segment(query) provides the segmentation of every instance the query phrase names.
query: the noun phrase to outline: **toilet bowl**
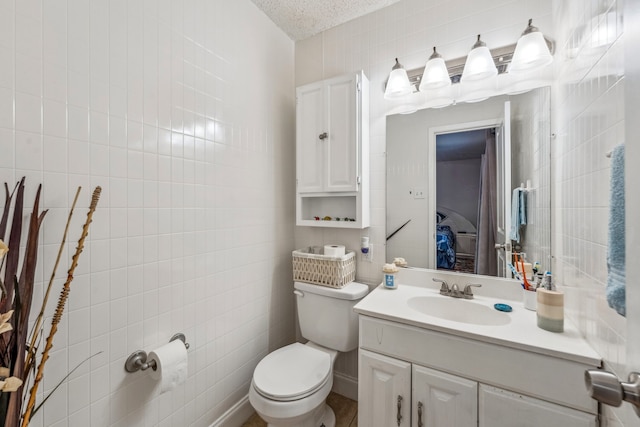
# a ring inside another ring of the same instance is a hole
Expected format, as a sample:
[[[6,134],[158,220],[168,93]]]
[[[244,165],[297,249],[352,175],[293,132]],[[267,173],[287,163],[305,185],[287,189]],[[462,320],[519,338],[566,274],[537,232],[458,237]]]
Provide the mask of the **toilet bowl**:
[[[335,415],[325,402],[333,384],[333,363],[337,355],[337,351],[322,348],[312,343],[303,344],[295,343],[275,351],[262,359],[255,370],[249,394],[250,401],[255,410],[270,426],[285,427],[293,426],[302,427],[335,426]]]
[[[249,401],[260,417],[271,427],[335,427],[335,415],[332,409],[325,403],[333,385],[333,366],[338,353],[350,351],[357,347],[358,337],[358,319],[352,307],[369,292],[369,288],[364,284],[353,282],[339,289],[335,289],[296,281],[294,285],[298,308],[298,317],[302,336],[310,340],[305,344],[295,343],[278,349],[264,357],[256,366],[249,392]]]

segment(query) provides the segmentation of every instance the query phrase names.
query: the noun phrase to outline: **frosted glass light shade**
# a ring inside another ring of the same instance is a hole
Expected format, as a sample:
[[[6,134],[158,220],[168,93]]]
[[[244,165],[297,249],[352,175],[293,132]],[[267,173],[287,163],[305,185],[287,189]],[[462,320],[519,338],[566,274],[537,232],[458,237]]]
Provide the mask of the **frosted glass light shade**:
[[[424,70],[419,87],[420,91],[442,88],[451,85],[451,80],[443,58],[431,58],[427,63]]]
[[[394,99],[408,95],[412,92],[411,85],[406,70],[399,64],[396,58],[396,64],[393,68],[389,76],[386,87],[384,97],[386,99]]]
[[[451,81],[447,67],[444,60],[434,46],[433,52],[426,64],[423,73],[420,83],[419,88],[421,92],[428,90],[440,89],[451,85]]]
[[[534,31],[520,37],[517,43],[512,60],[508,69],[508,73],[520,73],[527,72],[541,68],[550,64],[553,59],[542,33],[538,31]]]
[[[461,78],[461,81],[475,81],[488,79],[497,76],[498,72],[489,49],[480,41],[478,35],[478,41],[468,55],[465,64]]]

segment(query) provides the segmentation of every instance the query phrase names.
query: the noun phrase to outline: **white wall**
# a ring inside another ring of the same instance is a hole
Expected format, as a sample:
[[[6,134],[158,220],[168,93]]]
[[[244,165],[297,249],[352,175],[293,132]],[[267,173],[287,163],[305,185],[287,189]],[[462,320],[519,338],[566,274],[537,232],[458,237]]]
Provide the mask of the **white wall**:
[[[44,389],[49,392],[59,379],[90,354],[102,351],[59,388],[35,419],[32,426],[208,426],[247,392],[254,366],[264,354],[294,339],[294,312],[291,291],[290,252],[293,247],[294,201],[294,44],[248,0],[164,0],[160,1],[96,0],[4,0],[0,4],[0,180],[12,183],[26,174],[29,200],[39,182],[44,184],[44,208],[50,209],[44,224],[36,300],[42,298],[42,281],[48,278],[72,197],[78,184],[84,188],[65,259],[69,259],[93,186],[102,185],[103,193],[72,288],[69,303],[45,373]],[[190,344],[188,381],[177,389],[158,397],[145,373],[125,374],[122,364],[134,349],[150,350],[166,342],[176,332],[184,332]],[[66,260],[57,273],[62,278],[68,264]]]
[[[565,1],[556,0],[553,4],[553,14],[557,36],[556,71],[558,83],[552,97],[554,109],[554,132],[557,136],[552,146],[553,170],[553,211],[552,224],[554,228],[552,247],[555,258],[554,272],[556,279],[565,291],[568,313],[577,323],[582,333],[605,360],[605,367],[617,373],[620,378],[626,379],[626,347],[627,341],[626,320],[608,307],[605,297],[607,274],[606,261],[610,171],[610,160],[604,155],[624,139],[625,114],[624,97],[623,1],[584,2],[579,0]],[[603,405],[607,426],[624,425],[619,416],[626,408],[614,411]],[[612,36],[601,46],[593,46],[594,35],[599,29]],[[610,21],[604,18],[603,12],[612,12]]]

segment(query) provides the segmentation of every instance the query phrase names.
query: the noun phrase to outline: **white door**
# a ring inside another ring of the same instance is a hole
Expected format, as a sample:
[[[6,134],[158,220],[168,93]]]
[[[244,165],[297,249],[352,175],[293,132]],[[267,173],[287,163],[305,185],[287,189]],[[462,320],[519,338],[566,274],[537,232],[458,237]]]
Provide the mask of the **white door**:
[[[324,154],[326,137],[322,137],[326,130],[325,129],[323,86],[322,81],[297,88],[296,93],[296,169],[297,191],[303,193],[324,191],[324,159]]]
[[[337,77],[327,81],[325,91],[327,109],[326,113],[327,121],[326,126],[329,138],[325,139],[326,167],[325,191],[357,191],[358,159],[357,143],[358,139],[357,130],[357,101],[358,97],[357,74]]]
[[[406,362],[360,349],[359,359],[358,402],[358,425],[370,427],[409,427],[411,420],[411,364]]]
[[[469,380],[417,365],[413,365],[412,406],[413,427],[477,427],[477,382]]]
[[[478,400],[479,404],[479,414],[478,427],[529,427],[546,426],[569,427],[597,427],[597,416],[540,400],[482,384],[480,388]]]
[[[507,277],[507,266],[511,261],[511,244],[509,231],[511,226],[511,194],[512,190],[511,177],[511,139],[510,122],[511,118],[510,109],[510,101],[506,101],[504,108],[504,119],[501,125],[496,129],[496,179],[497,191],[496,195],[497,207],[496,249],[497,253],[497,275],[500,277]]]

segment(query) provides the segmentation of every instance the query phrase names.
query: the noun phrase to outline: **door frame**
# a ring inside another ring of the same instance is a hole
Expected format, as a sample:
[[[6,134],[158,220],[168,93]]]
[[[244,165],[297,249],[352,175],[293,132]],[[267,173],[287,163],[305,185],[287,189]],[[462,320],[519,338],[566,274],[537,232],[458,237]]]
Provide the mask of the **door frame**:
[[[489,129],[499,127],[504,121],[504,117],[497,117],[497,118],[478,121],[466,122],[449,125],[428,127],[428,157],[427,161],[428,175],[428,206],[427,219],[428,223],[427,228],[429,241],[428,248],[428,268],[437,269],[436,232],[436,212],[437,206],[436,189],[436,139],[438,135],[485,129]]]

